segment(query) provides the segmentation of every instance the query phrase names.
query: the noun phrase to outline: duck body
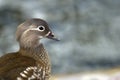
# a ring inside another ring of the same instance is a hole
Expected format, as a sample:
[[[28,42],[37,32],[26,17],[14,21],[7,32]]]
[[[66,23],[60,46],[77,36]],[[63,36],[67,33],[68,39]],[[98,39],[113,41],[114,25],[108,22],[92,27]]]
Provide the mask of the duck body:
[[[19,52],[11,53],[9,53],[5,55],[0,58],[0,80],[2,79],[5,80],[33,80],[31,79],[36,80],[48,80],[50,76],[51,68],[50,61],[48,57],[49,56],[45,54],[48,54],[46,53],[41,49],[39,49],[43,51],[38,51],[41,53],[37,53],[37,56],[36,53],[31,53],[31,51],[20,50]],[[28,54],[36,54],[31,56],[33,57],[26,55],[20,55],[24,53],[24,52],[28,52]],[[46,57],[46,61],[42,59],[43,56]],[[44,54],[42,55],[39,54]]]
[[[32,19],[25,21],[25,22],[18,26],[16,33],[16,38],[19,43],[20,48],[18,52],[8,53],[1,57],[0,58],[0,80],[49,80],[49,79],[51,72],[51,65],[50,60],[48,54],[43,45],[40,41],[43,38],[47,38],[45,37],[52,39],[57,40],[49,28],[47,23],[44,20],[40,19]]]

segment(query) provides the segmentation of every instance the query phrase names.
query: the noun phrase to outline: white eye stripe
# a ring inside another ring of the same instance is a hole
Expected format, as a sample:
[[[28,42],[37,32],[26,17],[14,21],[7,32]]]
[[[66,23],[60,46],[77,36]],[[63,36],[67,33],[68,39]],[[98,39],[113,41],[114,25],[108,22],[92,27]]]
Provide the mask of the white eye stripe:
[[[41,25],[42,26],[38,26],[38,28],[40,31],[44,31],[45,29],[45,27]]]
[[[36,28],[30,28],[30,30],[34,30],[41,31],[41,32],[45,30],[45,27],[43,26],[39,26]]]
[[[37,28],[31,28],[28,30],[35,30],[39,31],[39,29]]]

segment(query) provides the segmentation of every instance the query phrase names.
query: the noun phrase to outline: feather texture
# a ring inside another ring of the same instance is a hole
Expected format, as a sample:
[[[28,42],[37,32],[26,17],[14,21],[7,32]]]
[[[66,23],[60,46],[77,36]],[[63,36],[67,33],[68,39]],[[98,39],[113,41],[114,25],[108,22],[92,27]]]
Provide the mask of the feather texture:
[[[16,38],[19,43],[20,47],[20,48],[18,52],[9,53],[1,57],[0,58],[0,80],[48,80],[50,76],[51,70],[51,65],[49,57],[47,52],[44,47],[42,43],[39,43],[39,39],[40,40],[43,38],[47,37],[51,39],[56,39],[49,28],[48,24],[43,20],[41,19],[30,19],[19,25],[16,32]]]

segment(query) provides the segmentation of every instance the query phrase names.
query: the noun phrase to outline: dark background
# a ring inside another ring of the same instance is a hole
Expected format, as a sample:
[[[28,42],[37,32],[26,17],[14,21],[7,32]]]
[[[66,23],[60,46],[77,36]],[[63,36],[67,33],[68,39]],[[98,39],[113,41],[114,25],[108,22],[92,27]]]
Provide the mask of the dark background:
[[[51,27],[52,31],[62,40],[58,42],[57,42],[50,40],[48,40],[44,43],[46,48],[48,51],[51,58],[52,64],[52,71],[54,74],[69,73],[73,73],[102,69],[109,69],[115,67],[119,67],[120,63],[120,10],[120,0],[0,0],[0,56],[1,56],[6,53],[11,52],[17,51],[19,48],[18,44],[15,39],[15,32],[18,25],[27,19],[34,18],[41,18],[47,21]]]

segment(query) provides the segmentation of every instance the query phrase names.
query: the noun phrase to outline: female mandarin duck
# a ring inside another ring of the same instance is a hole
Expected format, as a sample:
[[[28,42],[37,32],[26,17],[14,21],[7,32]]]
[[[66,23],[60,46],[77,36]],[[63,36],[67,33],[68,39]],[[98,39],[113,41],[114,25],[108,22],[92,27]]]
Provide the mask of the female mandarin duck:
[[[50,75],[51,71],[51,65],[48,54],[45,49],[43,45],[40,41],[43,38],[49,38],[54,40],[58,40],[54,35],[50,29],[49,28],[48,24],[44,20],[40,19],[30,19],[19,25],[16,32],[16,38],[19,43],[20,47],[19,52],[9,53],[1,57],[0,58],[0,80],[49,80]]]

